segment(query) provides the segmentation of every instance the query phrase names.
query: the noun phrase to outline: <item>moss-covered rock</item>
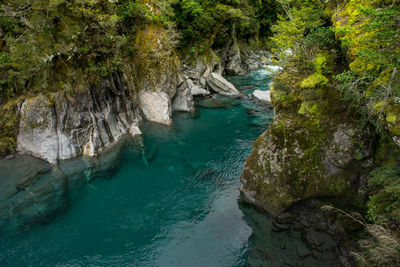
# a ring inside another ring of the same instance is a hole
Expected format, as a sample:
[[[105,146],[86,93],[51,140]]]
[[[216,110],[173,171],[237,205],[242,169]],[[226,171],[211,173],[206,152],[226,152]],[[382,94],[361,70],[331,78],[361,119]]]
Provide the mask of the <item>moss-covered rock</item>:
[[[346,107],[345,103],[341,102],[339,94],[334,88],[325,83],[316,85],[311,89],[300,85],[303,77],[287,80],[291,73],[285,72],[276,79],[272,92],[275,117],[268,129],[255,141],[253,152],[246,161],[241,179],[243,184],[241,190],[245,199],[273,214],[279,214],[292,205],[302,200],[312,198],[335,198],[356,205],[362,201],[359,193],[363,179],[372,163],[371,157],[372,151],[372,142],[369,134],[363,131]]]

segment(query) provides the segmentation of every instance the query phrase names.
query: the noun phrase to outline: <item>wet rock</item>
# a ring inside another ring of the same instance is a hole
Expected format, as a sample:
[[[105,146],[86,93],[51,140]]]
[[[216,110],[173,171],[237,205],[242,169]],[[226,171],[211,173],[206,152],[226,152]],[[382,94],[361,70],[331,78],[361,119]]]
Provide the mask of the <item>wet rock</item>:
[[[275,231],[286,231],[290,229],[290,224],[282,223],[275,221],[273,221],[273,226],[272,230]]]
[[[15,155],[13,154],[9,154],[11,155],[7,155],[5,158],[5,159],[10,160],[11,160],[15,159]]]
[[[207,77],[207,81],[210,87],[219,94],[230,97],[238,97],[240,96],[240,92],[235,88],[235,86],[228,81],[223,77],[220,75],[216,73],[212,73]]]
[[[233,106],[240,105],[240,100],[229,98],[218,95],[212,95],[214,96],[204,99],[203,99],[197,102],[196,104],[201,107],[206,108],[224,108]]]
[[[303,245],[299,243],[297,243],[296,246],[296,252],[299,257],[303,259],[311,255],[312,255],[312,251],[310,249]]]
[[[316,231],[311,229],[303,233],[302,238],[305,243],[311,248],[314,248],[319,247],[325,243],[326,242],[330,242],[331,240],[330,236],[327,234],[323,232]]]
[[[47,162],[30,156],[17,154],[14,159],[10,160],[4,159],[0,160],[0,202],[9,199],[19,191],[24,189],[28,187],[33,183],[34,183],[39,176],[50,171],[52,167]]]

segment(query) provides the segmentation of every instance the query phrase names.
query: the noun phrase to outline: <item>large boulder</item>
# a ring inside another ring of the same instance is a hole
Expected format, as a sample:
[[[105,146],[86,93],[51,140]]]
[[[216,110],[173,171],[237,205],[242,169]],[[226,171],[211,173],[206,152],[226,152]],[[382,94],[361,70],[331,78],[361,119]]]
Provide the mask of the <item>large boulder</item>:
[[[163,92],[153,91],[141,91],[139,94],[139,106],[143,113],[145,118],[150,121],[168,125],[172,124],[172,112],[171,101],[170,97],[167,93]]]
[[[272,101],[274,108],[274,119],[269,128],[254,142],[253,151],[246,161],[241,179],[242,183],[241,192],[245,200],[273,214],[278,215],[293,205],[306,199],[319,198],[334,200],[342,205],[357,205],[362,206],[363,197],[363,190],[367,175],[372,165],[372,146],[374,137],[365,132],[348,110],[346,104],[341,101],[340,95],[335,88],[327,86],[310,89],[290,88],[281,86],[277,89],[272,88]]]
[[[226,59],[226,63],[225,70],[227,74],[232,75],[237,75],[244,74],[245,72],[242,67],[242,61],[240,48],[237,42],[233,41],[230,46],[226,51],[226,56],[225,54]]]
[[[18,152],[25,154],[30,154],[36,157],[44,159],[51,163],[55,163],[58,158],[59,145],[57,131],[56,129],[57,125],[56,116],[54,112],[53,105],[45,96],[39,96],[32,99],[30,99],[24,102],[21,109],[21,114],[19,132],[17,140],[17,146]],[[75,151],[70,151],[71,154],[75,154]]]
[[[234,85],[228,81],[223,77],[219,74],[215,73],[211,73],[207,78],[207,81],[209,85],[213,90],[219,94],[230,97],[240,97],[240,92],[236,89]]]
[[[191,90],[188,86],[186,81],[185,81],[178,87],[177,92],[172,102],[172,109],[173,111],[192,112],[195,110],[194,104],[193,97]]]
[[[190,91],[193,97],[194,96],[202,96],[209,95],[210,93],[209,91],[205,89],[205,84],[204,86],[200,86],[204,78],[200,79],[200,85],[195,84],[191,79],[187,79],[186,82],[187,86]]]

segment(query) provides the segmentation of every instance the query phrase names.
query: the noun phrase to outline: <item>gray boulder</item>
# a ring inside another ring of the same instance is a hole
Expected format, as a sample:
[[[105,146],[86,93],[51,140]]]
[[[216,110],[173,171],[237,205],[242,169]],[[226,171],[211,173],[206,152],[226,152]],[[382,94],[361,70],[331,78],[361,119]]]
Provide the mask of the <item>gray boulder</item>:
[[[203,96],[208,95],[211,93],[207,90],[203,88],[205,88],[205,84],[204,86],[200,86],[194,83],[191,79],[187,79],[186,82],[189,89],[193,97],[194,96]],[[200,80],[200,83],[202,83],[202,80]]]
[[[238,97],[242,94],[237,90],[233,84],[232,84],[219,74],[215,73],[211,73],[207,78],[207,81],[209,85],[213,90],[219,94],[230,97]]]
[[[102,82],[98,89],[92,90],[70,97],[60,93],[54,93],[46,97],[41,95],[25,101],[22,106],[19,133],[17,139],[17,151],[22,154],[29,154],[54,164],[59,160],[69,159],[83,155],[94,156],[103,150],[118,142],[123,136],[130,133],[136,135],[140,133],[136,127],[141,119],[137,104],[136,95],[133,89],[128,87],[128,83],[119,75],[113,75]]]
[[[172,101],[172,109],[173,111],[192,112],[195,110],[193,98],[191,91],[187,85],[187,82],[185,81],[178,87],[177,92],[175,96]]]
[[[168,125],[172,124],[172,112],[171,101],[170,97],[167,93],[163,92],[153,91],[141,91],[139,94],[139,106],[143,113],[145,118],[150,121]]]

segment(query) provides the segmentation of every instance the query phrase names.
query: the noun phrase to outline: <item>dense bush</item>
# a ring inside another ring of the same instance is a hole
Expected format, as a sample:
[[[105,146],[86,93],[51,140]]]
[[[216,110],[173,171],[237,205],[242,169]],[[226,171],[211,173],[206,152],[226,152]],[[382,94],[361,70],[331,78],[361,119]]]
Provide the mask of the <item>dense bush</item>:
[[[200,45],[205,43],[209,47],[213,45],[225,44],[228,37],[232,37],[232,31],[235,30],[239,38],[245,40],[253,38],[266,38],[270,31],[270,27],[276,19],[277,9],[277,5],[275,0],[246,1],[226,0],[180,0],[172,5],[175,11],[175,19],[178,29],[181,33],[181,38],[180,47],[185,48],[189,48]]]
[[[176,25],[181,36],[179,44],[181,48],[207,47],[224,45],[234,28],[240,39],[258,38],[259,34],[266,34],[270,24],[274,19],[275,0],[248,0],[244,1],[230,0],[118,0],[113,1],[103,0],[4,0],[0,5],[0,97],[3,103],[16,96],[26,94],[34,95],[38,93],[57,90],[74,91],[84,90],[102,78],[134,61],[135,56],[141,53],[134,44],[137,31],[153,23],[165,28],[169,36],[175,36]],[[171,38],[171,48],[174,50],[175,38]]]

